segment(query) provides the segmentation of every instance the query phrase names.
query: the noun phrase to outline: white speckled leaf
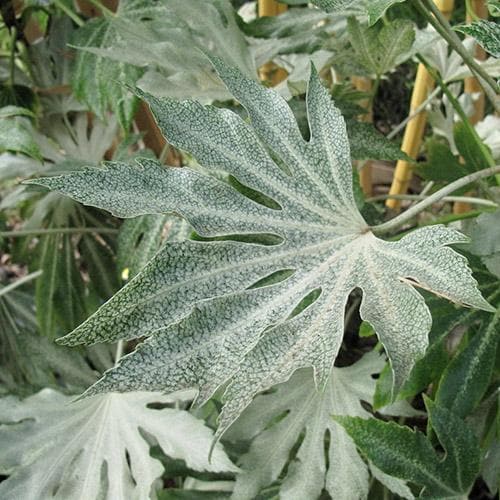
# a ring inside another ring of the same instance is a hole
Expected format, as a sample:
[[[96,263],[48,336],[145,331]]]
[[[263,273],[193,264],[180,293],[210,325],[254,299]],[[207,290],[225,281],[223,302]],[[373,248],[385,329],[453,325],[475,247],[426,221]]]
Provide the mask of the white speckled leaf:
[[[393,20],[389,24],[382,26],[367,26],[360,23],[355,17],[348,18],[348,26],[349,40],[352,46],[354,52],[353,56],[358,65],[364,69],[368,74],[380,76],[391,70],[407,58],[415,39],[415,33],[413,23],[407,20]]]
[[[328,12],[339,10],[359,5],[363,6],[369,17],[370,24],[373,24],[384,15],[388,8],[395,4],[402,2],[406,0],[312,0],[312,3],[325,10]]]
[[[176,212],[187,219],[197,232],[205,236],[264,233],[276,234],[282,243],[271,245],[234,241],[185,241],[166,245],[145,269],[96,313],[62,341],[70,345],[150,336],[135,352],[124,359],[89,391],[170,390],[198,386],[202,402],[219,386],[231,379],[221,429],[226,428],[259,391],[287,379],[298,368],[313,366],[317,384],[325,385],[342,340],[345,304],[353,288],[362,289],[361,316],[373,326],[391,358],[396,388],[400,387],[418,357],[425,351],[432,317],[415,284],[463,305],[489,309],[468,269],[466,259],[445,245],[467,241],[459,232],[439,225],[422,228],[396,242],[385,242],[374,235],[361,216],[354,202],[349,144],[344,121],[315,72],[311,71],[307,102],[311,141],[304,141],[289,106],[275,91],[265,88],[214,57],[213,64],[233,95],[247,109],[251,125],[229,110],[144,95],[170,143],[193,154],[206,169],[223,170],[237,178],[241,183],[275,200],[274,209],[257,203],[217,178],[185,168],[165,168],[147,159],[134,166],[116,163],[66,176],[38,179],[38,183],[67,194],[84,203],[105,208],[124,218],[149,213]],[[251,287],[262,279],[282,269],[291,271],[279,282],[269,286]],[[316,301],[291,318],[291,312],[313,290],[321,291]]]
[[[484,49],[496,58],[500,58],[500,27],[497,22],[484,20],[478,20],[468,25],[458,26],[455,29],[467,35],[474,37]]]
[[[359,455],[354,444],[342,427],[332,419],[332,415],[346,415],[367,418],[371,416],[361,405],[361,401],[372,404],[376,381],[371,377],[382,369],[385,360],[373,351],[353,365],[345,368],[333,368],[330,379],[323,392],[315,391],[311,370],[304,369],[297,372],[286,382],[277,386],[272,393],[258,396],[226,434],[227,440],[253,439],[250,449],[241,459],[242,473],[238,475],[233,496],[235,500],[253,499],[264,488],[278,479],[289,460],[291,452],[299,442],[305,430],[305,437],[298,447],[283,479],[280,490],[280,497],[289,500],[316,499],[324,487],[333,499],[361,499],[367,497],[369,486],[368,467]],[[392,478],[393,484],[401,493],[407,489],[402,481]],[[328,466],[325,455],[325,445],[328,458]]]
[[[117,500],[150,498],[154,481],[162,475],[163,468],[160,462],[150,456],[150,446],[141,433],[145,431],[154,437],[166,455],[184,460],[189,468],[202,471],[230,471],[236,469],[219,445],[208,462],[208,453],[213,437],[212,432],[188,412],[166,408],[160,410],[148,408],[149,404],[171,402],[170,397],[156,393],[108,394],[70,404],[73,398],[49,389],[45,389],[23,401],[13,396],[0,399],[0,473],[11,476],[0,484],[0,497],[5,500],[34,499],[98,499]]]

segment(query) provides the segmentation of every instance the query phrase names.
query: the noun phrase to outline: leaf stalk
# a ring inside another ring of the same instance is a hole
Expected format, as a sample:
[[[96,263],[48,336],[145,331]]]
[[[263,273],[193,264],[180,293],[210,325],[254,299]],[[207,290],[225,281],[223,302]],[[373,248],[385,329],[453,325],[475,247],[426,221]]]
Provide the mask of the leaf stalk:
[[[421,13],[449,45],[454,50],[459,54],[464,62],[478,78],[486,93],[497,111],[500,111],[500,104],[498,99],[499,87],[493,78],[479,65],[471,54],[466,49],[458,36],[453,30],[445,17],[434,4],[432,0],[416,0],[415,5]]]
[[[36,236],[41,236],[49,234],[77,234],[90,233],[113,234],[118,233],[118,229],[110,228],[85,227],[81,228],[45,228],[24,230],[2,231],[0,233],[0,237],[13,237]]]
[[[19,279],[0,289],[0,297],[8,293],[22,285],[37,278],[42,274],[42,270],[38,270],[23,277]]]
[[[436,202],[440,201],[445,197],[457,190],[483,178],[491,176],[500,173],[500,165],[481,170],[458,179],[439,190],[396,217],[384,223],[370,228],[373,233],[377,235],[382,235],[397,229]]]

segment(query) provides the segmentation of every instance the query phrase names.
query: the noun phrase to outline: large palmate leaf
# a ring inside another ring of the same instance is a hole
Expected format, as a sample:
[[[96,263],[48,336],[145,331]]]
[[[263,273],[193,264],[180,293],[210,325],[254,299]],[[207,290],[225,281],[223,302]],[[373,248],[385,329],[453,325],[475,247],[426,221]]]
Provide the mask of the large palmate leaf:
[[[435,39],[430,43],[423,44],[419,51],[424,56],[427,63],[439,71],[440,75],[446,83],[454,82],[465,78],[472,75],[470,68],[464,63],[462,58],[455,52],[450,50],[448,45],[444,39]],[[500,77],[500,61],[491,56],[483,60],[476,59],[476,63],[482,67],[487,73],[496,78]],[[475,41],[471,38],[466,38],[463,42],[464,47],[473,55],[476,45]],[[419,36],[430,37],[436,33],[432,30],[426,29],[418,32]]]
[[[307,54],[315,53],[331,42],[333,38],[337,38],[345,32],[346,18],[346,13],[340,13],[330,14],[314,8],[302,7],[289,10],[282,14],[270,17],[266,16],[257,18],[246,24],[242,24],[242,28],[249,37],[250,48],[257,68],[279,55],[282,56],[286,54],[302,54],[304,60],[308,60]],[[291,78],[296,78],[291,73],[287,64],[286,68]],[[281,67],[284,61],[281,56],[278,62]],[[332,53],[328,51],[328,55],[331,59]]]
[[[70,83],[72,75],[73,63],[75,54],[69,46],[74,34],[74,25],[69,17],[63,15],[59,17],[52,17],[44,38],[29,46],[30,68],[30,73],[33,79],[32,85],[36,86],[40,101],[43,107],[44,117],[53,116],[57,114],[75,111],[86,111],[84,105],[77,100],[74,94],[66,90]],[[96,81],[93,77],[91,84],[95,86]],[[114,83],[108,82],[112,89]],[[43,126],[38,129],[44,130]]]
[[[233,495],[235,499],[254,499],[261,489],[276,481],[290,458],[290,453],[298,446],[294,459],[288,467],[280,489],[280,497],[288,499],[313,499],[318,497],[324,487],[332,497],[341,499],[366,498],[369,488],[369,476],[368,467],[358,454],[354,444],[341,426],[332,419],[332,415],[347,415],[367,418],[371,415],[362,407],[361,401],[372,403],[375,381],[372,376],[378,374],[384,363],[379,354],[372,352],[353,365],[345,368],[333,368],[331,377],[323,392],[315,391],[311,370],[304,369],[297,372],[286,382],[276,387],[274,392],[259,396],[228,431],[225,439],[253,439],[249,452],[241,457],[242,473],[238,475]],[[305,439],[300,442],[301,436],[305,430]],[[405,497],[412,498],[408,490]],[[325,455],[325,445],[327,450],[327,459]],[[404,490],[402,482],[399,487]]]
[[[151,393],[138,393],[123,395],[105,395],[71,404],[71,398],[50,389],[45,389],[23,401],[14,397],[0,398],[0,470],[2,474],[11,476],[0,484],[0,496],[4,499],[67,498],[108,499],[149,498],[155,480],[161,476],[163,469],[160,462],[150,456],[150,446],[143,432],[147,433],[155,439],[166,455],[183,460],[193,470],[230,471],[235,469],[221,448],[217,447],[209,463],[208,454],[213,433],[194,417],[185,411],[166,408],[154,409],[147,406],[156,403],[164,404],[172,401],[168,396]]]
[[[134,113],[136,99],[127,90],[123,83],[134,84],[143,72],[138,67],[119,61],[111,61],[82,50],[77,53],[72,82],[73,91],[75,95],[87,104],[92,111],[102,118],[109,109],[113,110],[119,118],[120,122],[125,128],[129,125]],[[90,47],[106,47],[115,42],[117,37],[112,21],[106,17],[100,17],[90,21],[77,30],[73,38],[73,44],[81,48]],[[118,16],[130,16],[138,20],[143,12],[144,6],[142,1],[119,2]]]
[[[445,245],[466,241],[458,231],[441,226],[424,227],[395,242],[384,242],[373,233],[358,211],[353,194],[349,145],[344,122],[313,68],[307,94],[310,140],[304,141],[289,106],[275,91],[265,88],[215,57],[212,62],[236,99],[247,109],[252,125],[229,110],[205,107],[194,101],[181,102],[144,95],[169,141],[180,149],[190,151],[205,168],[229,173],[253,192],[263,192],[259,204],[216,178],[187,168],[167,168],[143,158],[135,165],[109,162],[105,168],[32,181],[67,194],[84,203],[106,208],[121,218],[151,213],[175,212],[186,218],[200,235],[211,237],[241,234],[235,241],[187,241],[165,245],[148,266],[95,314],[62,341],[68,344],[91,343],[149,336],[146,342],[90,391],[165,390],[196,386],[200,389],[199,401],[205,401],[222,383],[232,380],[226,392],[227,402],[221,416],[221,430],[228,426],[258,391],[285,380],[299,367],[313,366],[316,383],[325,386],[343,337],[345,304],[352,290],[362,289],[361,317],[372,325],[390,356],[396,388],[400,387],[418,357],[425,351],[432,316],[414,285],[421,286],[460,304],[491,310],[478,291],[464,258]],[[273,285],[262,286],[262,280],[273,274]]]
[[[230,98],[228,92],[216,77],[207,60],[199,49],[210,50],[231,64],[236,65],[249,76],[257,76],[244,34],[238,28],[234,10],[228,0],[209,0],[202,2],[195,0],[162,0],[153,3],[142,0],[127,0],[121,2],[116,16],[94,21],[84,27],[76,44],[82,49],[78,60],[74,86],[78,96],[81,88],[90,98],[88,102],[101,111],[103,107],[99,101],[108,101],[110,97],[128,102],[132,96],[120,82],[136,83],[138,67],[146,70],[139,83],[140,87],[154,94],[183,97],[196,97],[206,100]],[[99,87],[96,93],[95,82],[96,75]],[[109,94],[116,89],[119,93],[115,96]]]
[[[396,20],[385,26],[365,26],[360,23],[353,17],[348,19],[348,29],[350,42],[354,51],[354,61],[369,75],[373,75],[379,79],[385,73],[391,70],[406,59],[413,44],[415,37],[415,32],[412,22],[405,20]]]

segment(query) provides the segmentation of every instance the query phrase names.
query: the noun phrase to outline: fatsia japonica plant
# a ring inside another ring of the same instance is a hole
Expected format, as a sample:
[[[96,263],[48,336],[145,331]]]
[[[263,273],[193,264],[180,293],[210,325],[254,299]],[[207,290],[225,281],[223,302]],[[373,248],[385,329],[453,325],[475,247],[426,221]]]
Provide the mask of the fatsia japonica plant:
[[[203,167],[233,175],[241,184],[263,196],[257,201],[212,176],[189,169],[165,168],[153,161],[138,159],[136,164],[112,162],[99,169],[88,169],[74,174],[30,181],[68,195],[85,204],[100,207],[120,217],[174,212],[186,218],[196,231],[210,241],[186,241],[165,245],[143,271],[75,331],[59,340],[66,345],[149,338],[86,392],[86,396],[112,391],[153,390],[173,391],[197,386],[199,404],[207,401],[219,387],[227,383],[218,431],[220,436],[259,392],[287,379],[298,368],[312,366],[317,387],[326,385],[343,338],[345,306],[350,293],[359,287],[363,294],[360,316],[373,326],[391,361],[396,392],[402,386],[416,360],[424,354],[432,319],[428,308],[414,287],[426,289],[464,306],[494,310],[481,295],[465,258],[447,246],[468,241],[458,231],[438,225],[419,229],[396,241],[385,241],[378,236],[394,224],[369,227],[357,209],[353,194],[349,146],[344,122],[312,66],[306,99],[311,140],[304,141],[290,108],[281,97],[215,57],[211,61],[232,94],[247,110],[251,124],[229,110],[205,107],[195,102],[158,98],[139,92],[151,107],[163,132],[173,145],[194,155]]]
[[[0,497],[8,499],[157,499],[313,500],[494,498],[500,470],[499,380],[500,268],[498,106],[498,24],[476,16],[477,2],[466,2],[467,24],[460,4],[449,22],[431,0],[328,0],[267,2],[281,15],[257,16],[257,3],[222,0],[122,0],[117,4],[92,0],[91,4],[54,1],[1,10],[8,38],[0,36],[0,78],[5,106],[0,109],[0,260]],[[399,149],[399,131],[424,115],[430,121],[415,152],[405,136]],[[419,63],[413,91],[423,99],[408,106],[415,61]],[[460,82],[478,75],[485,94],[471,89]],[[402,213],[382,208],[384,202],[405,203]],[[416,172],[407,192],[393,186]],[[497,1],[483,3],[493,18],[498,15]],[[26,26],[34,20],[40,33],[31,39]],[[418,88],[424,74],[426,96]]]

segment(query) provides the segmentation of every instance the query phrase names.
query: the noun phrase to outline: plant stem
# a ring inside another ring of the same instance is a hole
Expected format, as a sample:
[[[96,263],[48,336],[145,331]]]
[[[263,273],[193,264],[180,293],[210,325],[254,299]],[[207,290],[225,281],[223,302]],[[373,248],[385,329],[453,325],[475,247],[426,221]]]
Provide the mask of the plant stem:
[[[62,114],[64,124],[67,129],[68,133],[71,137],[75,144],[78,144],[78,139],[76,136],[75,132],[72,127],[66,112]]]
[[[439,190],[398,216],[382,224],[371,227],[372,233],[379,235],[392,231],[403,225],[428,207],[444,198],[444,197],[465,186],[480,179],[500,173],[500,166],[496,166],[490,168],[484,169],[465,176],[451,183]]]
[[[481,205],[493,208],[498,208],[498,204],[492,201],[474,197],[460,196],[445,196],[439,201],[446,202],[460,202],[478,205]],[[421,194],[419,195],[389,195],[382,195],[369,198],[366,200],[367,202],[382,201],[387,199],[408,200],[425,200],[427,197]]]
[[[100,10],[101,10],[102,14],[106,16],[115,17],[116,13],[107,8],[101,1],[97,0],[89,0],[91,4],[92,4]]]
[[[13,25],[10,30],[10,43],[9,66],[9,76],[7,84],[8,86],[13,87],[15,82],[15,53],[16,49],[17,31]]]
[[[116,367],[118,364],[120,360],[123,355],[124,350],[125,346],[125,341],[123,340],[119,340],[117,343],[115,357],[115,361],[114,366]]]
[[[428,21],[447,42],[451,48],[459,54],[464,62],[478,78],[480,82],[496,110],[500,112],[500,104],[497,97],[499,91],[499,87],[493,78],[479,65],[471,54],[466,49],[458,36],[453,30],[447,20],[435,5],[432,0],[416,0],[415,5],[420,12],[425,16]]]
[[[471,3],[471,0],[466,0],[465,5],[466,3],[466,12],[469,17],[474,21],[476,21],[480,19],[477,15]]]
[[[84,227],[82,228],[62,228],[34,229],[22,230],[4,231],[0,232],[0,237],[16,237],[33,236],[51,234],[68,234],[91,233],[115,234],[119,230],[112,228],[96,228]]]
[[[469,219],[477,217],[482,214],[489,212],[486,210],[474,210],[459,214],[448,214],[444,216],[428,221],[423,222],[420,227],[433,225],[444,224],[448,224],[457,221]],[[416,227],[416,226],[409,229],[403,231],[393,236],[388,238],[388,240],[393,241],[397,241],[406,235],[412,232]]]
[[[24,284],[37,278],[42,274],[42,270],[38,270],[23,277],[19,279],[0,289],[0,297],[10,292],[16,288]]]
[[[373,105],[374,101],[379,89],[381,80],[381,76],[379,75],[378,74],[374,80],[373,85],[370,95],[370,97],[368,107],[369,110],[373,109]]]
[[[408,122],[412,120],[416,116],[438,95],[441,90],[438,86],[430,93],[426,99],[401,122],[387,135],[387,139],[390,140],[394,138],[400,131],[404,129]]]
[[[85,23],[80,17],[67,6],[66,6],[62,0],[54,0],[54,4],[64,12],[68,17],[74,21],[77,26],[82,27]]]

